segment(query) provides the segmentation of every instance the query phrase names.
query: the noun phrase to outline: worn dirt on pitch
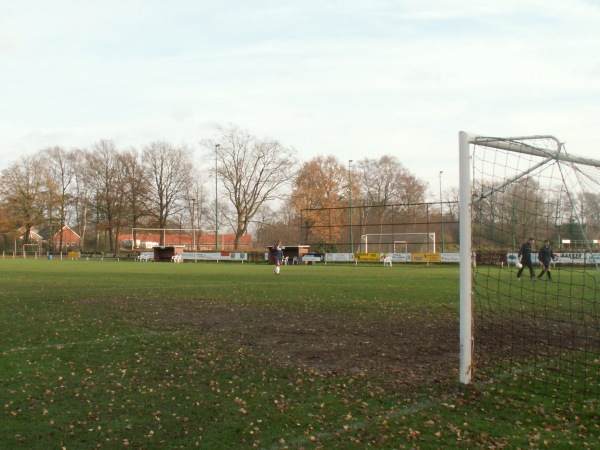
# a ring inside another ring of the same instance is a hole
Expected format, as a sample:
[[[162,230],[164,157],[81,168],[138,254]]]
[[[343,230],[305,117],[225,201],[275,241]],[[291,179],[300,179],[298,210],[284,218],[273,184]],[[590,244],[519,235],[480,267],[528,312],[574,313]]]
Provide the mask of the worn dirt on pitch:
[[[361,373],[375,375],[392,375],[398,384],[415,385],[443,382],[456,378],[458,362],[458,318],[448,313],[434,317],[426,313],[416,315],[397,310],[363,316],[354,311],[346,314],[342,311],[330,312],[289,310],[274,306],[195,302],[187,301],[142,301],[128,300],[128,308],[144,313],[136,319],[157,328],[169,330],[183,330],[205,336],[209,335],[247,349],[253,354],[284,365],[302,366],[324,372],[344,374]]]

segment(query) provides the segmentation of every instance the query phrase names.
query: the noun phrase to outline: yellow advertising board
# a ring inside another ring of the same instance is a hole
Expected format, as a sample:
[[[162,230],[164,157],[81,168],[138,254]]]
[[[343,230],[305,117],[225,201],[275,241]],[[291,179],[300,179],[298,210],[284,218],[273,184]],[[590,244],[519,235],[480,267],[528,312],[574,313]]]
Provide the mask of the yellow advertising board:
[[[417,263],[422,263],[427,262],[426,255],[425,253],[412,253],[412,262]]]
[[[379,253],[357,253],[356,256],[356,260],[359,261],[379,262],[380,258],[380,257]]]
[[[433,263],[437,262],[441,262],[441,254],[439,253],[428,253],[426,254],[427,262],[431,262]]]
[[[439,253],[413,253],[412,256],[412,262],[423,263],[437,262],[441,262],[441,254]]]

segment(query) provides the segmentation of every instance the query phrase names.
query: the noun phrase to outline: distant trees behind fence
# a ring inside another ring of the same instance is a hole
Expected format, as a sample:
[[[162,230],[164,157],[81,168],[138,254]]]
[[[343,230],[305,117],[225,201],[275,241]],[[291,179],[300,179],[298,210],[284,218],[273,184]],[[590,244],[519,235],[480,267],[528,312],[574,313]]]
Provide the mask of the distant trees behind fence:
[[[187,146],[155,141],[140,148],[118,148],[112,140],[104,139],[83,148],[52,147],[19,157],[0,173],[0,250],[31,244],[32,230],[47,228],[53,234],[67,225],[81,236],[81,250],[117,252],[121,244],[118,237],[134,228],[192,228],[210,233],[234,233],[238,239],[248,233],[252,233],[255,248],[261,249],[279,239],[290,244],[310,242],[330,243],[348,241],[348,230],[342,225],[352,203],[356,215],[357,235],[373,224],[380,224],[380,230],[386,229],[384,224],[412,214],[413,220],[432,220],[436,206],[416,207],[430,196],[428,183],[412,174],[395,156],[385,155],[377,159],[369,158],[354,162],[341,161],[333,156],[319,156],[300,163],[295,150],[269,138],[259,138],[235,125],[216,128],[212,136],[200,141],[201,152],[196,153]],[[61,244],[48,241],[48,246],[62,248]],[[448,207],[448,223],[453,212]],[[327,208],[327,217],[323,217],[323,208]]]

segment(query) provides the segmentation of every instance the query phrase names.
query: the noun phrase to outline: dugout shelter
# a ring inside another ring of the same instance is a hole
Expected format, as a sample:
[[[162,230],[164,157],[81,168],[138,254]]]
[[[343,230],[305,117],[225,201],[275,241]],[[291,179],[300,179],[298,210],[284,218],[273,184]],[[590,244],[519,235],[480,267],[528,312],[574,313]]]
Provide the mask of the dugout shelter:
[[[183,245],[174,245],[172,246],[157,246],[153,247],[154,253],[154,262],[172,262],[174,256],[183,253],[185,246]]]
[[[282,245],[283,249],[283,259],[287,258],[287,263],[290,265],[295,263],[302,264],[302,256],[309,252],[309,245]],[[268,260],[269,264],[275,264],[274,249],[273,251],[274,245],[266,247],[268,248]]]

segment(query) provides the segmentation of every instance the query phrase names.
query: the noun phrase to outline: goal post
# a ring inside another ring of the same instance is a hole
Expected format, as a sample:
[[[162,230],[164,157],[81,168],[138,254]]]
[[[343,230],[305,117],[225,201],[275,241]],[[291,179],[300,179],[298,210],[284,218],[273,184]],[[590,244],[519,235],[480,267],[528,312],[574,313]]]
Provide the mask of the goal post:
[[[471,219],[470,201],[471,197],[470,140],[469,135],[465,132],[460,132],[459,137],[459,240],[460,244],[459,265],[460,298],[459,303],[460,316],[459,321],[459,355],[460,360],[459,371],[460,382],[467,384],[471,382],[472,376],[472,353],[473,349],[472,320],[472,274],[471,270],[472,250]]]
[[[510,383],[531,394],[556,398],[567,394],[598,402],[600,373],[600,333],[597,326],[600,296],[600,251],[597,244],[600,233],[600,161],[568,154],[563,143],[553,136],[487,137],[460,131],[459,136],[459,163],[460,313],[459,330],[460,352],[459,376],[461,384],[472,382],[475,367],[480,375],[490,368],[489,377]],[[498,262],[517,261],[522,244],[533,237],[532,266],[521,269]],[[538,251],[544,246],[553,250],[555,264],[546,263],[550,271],[538,264]],[[565,249],[564,242],[577,242]]]

